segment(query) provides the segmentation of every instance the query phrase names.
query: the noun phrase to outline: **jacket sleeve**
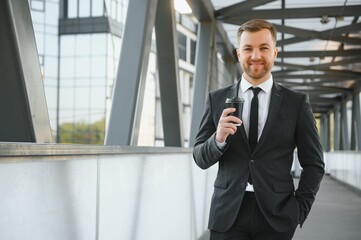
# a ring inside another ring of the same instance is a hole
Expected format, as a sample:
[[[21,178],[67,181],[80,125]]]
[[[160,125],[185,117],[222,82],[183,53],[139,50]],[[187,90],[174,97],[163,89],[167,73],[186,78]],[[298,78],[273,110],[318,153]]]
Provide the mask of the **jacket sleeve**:
[[[315,120],[307,95],[304,95],[300,108],[296,134],[296,141],[298,157],[301,166],[303,170],[301,174],[298,187],[295,194],[300,206],[300,217],[299,222],[301,226],[304,222],[308,214],[315,199],[316,194],[319,190],[320,184],[324,174],[324,169],[323,152]]]
[[[193,157],[197,165],[202,169],[206,169],[218,162],[222,155],[225,149],[222,150],[217,147],[215,140],[215,135],[217,128],[214,121],[212,117],[214,113],[212,113],[212,103],[211,94],[209,94],[207,98],[205,107],[204,112],[202,117],[198,134],[196,136],[195,144],[193,150]]]

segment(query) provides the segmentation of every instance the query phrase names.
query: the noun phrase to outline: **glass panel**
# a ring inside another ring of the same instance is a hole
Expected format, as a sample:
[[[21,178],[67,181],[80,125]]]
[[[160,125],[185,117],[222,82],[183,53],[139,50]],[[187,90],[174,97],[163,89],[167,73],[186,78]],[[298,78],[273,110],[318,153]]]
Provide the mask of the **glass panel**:
[[[82,34],[76,36],[76,47],[75,52],[76,50],[76,56],[89,56],[89,55],[91,51],[90,44],[90,34]]]
[[[65,79],[74,78],[75,74],[75,62],[74,58],[67,58],[63,57],[61,58],[60,67],[60,77],[63,83],[64,78]]]
[[[31,10],[40,11],[44,11],[45,9],[45,4],[43,0],[31,0]]]
[[[90,96],[89,87],[79,87],[75,89],[75,96],[74,98],[77,110],[77,111],[79,110],[83,112],[88,110],[89,106]],[[79,114],[84,116],[82,116],[80,118],[81,120],[85,120],[88,118],[82,114]]]
[[[79,17],[89,17],[90,15],[90,1],[92,0],[79,0]]]
[[[97,109],[97,111],[102,113],[103,114],[104,114],[105,108],[105,101],[106,97],[105,95],[106,93],[104,85],[105,79],[92,79],[93,81],[91,90],[91,94],[92,100],[91,105],[93,109]],[[103,83],[103,87],[99,86]]]
[[[78,0],[68,0],[68,18],[76,18],[78,15]]]
[[[60,48],[61,53],[60,53],[62,57],[67,56],[74,56],[75,54],[75,36],[69,35],[62,35],[60,39],[61,43]]]
[[[49,34],[56,35],[57,37],[58,33],[58,26],[56,26],[46,25],[45,28],[46,33]]]
[[[54,35],[46,35],[45,38],[46,39],[45,44],[45,53],[48,55],[53,55],[53,56],[58,54],[58,40],[57,42],[58,37]]]
[[[103,0],[92,0],[92,16],[103,16],[104,9],[104,5]]]
[[[90,75],[90,61],[89,57],[80,57],[75,59],[75,74],[76,78],[81,77],[89,77]]]
[[[117,12],[117,16],[116,20],[120,22],[124,21],[123,20],[124,12],[125,12],[123,3],[122,2],[118,2],[117,8],[118,6]]]
[[[106,52],[106,43],[107,39],[106,38],[106,34],[93,34],[91,35],[92,43],[91,54],[92,56],[99,55],[105,56]]]
[[[57,70],[57,59],[58,58],[54,57],[45,56],[44,72],[44,76],[48,77],[52,77],[56,78],[58,73]]]
[[[117,1],[115,0],[111,0],[111,2],[110,9],[109,8],[108,11],[110,10],[110,13],[111,18],[116,19],[117,11]]]
[[[178,33],[178,46],[179,54],[179,58],[185,61],[186,61],[186,46],[187,38],[183,33],[179,32]]]
[[[57,26],[58,25],[59,11],[59,4],[48,2],[46,3],[45,20],[47,25],[53,25]]]
[[[98,56],[96,57],[92,57],[91,60],[91,67],[90,69],[92,78],[93,77],[105,77],[106,67],[106,57],[104,56]]]
[[[64,109],[69,109],[68,105],[69,106],[73,106],[74,98],[74,89],[70,88],[62,87],[60,92],[60,96],[61,108]],[[66,119],[68,121],[72,119],[70,116],[70,119]],[[71,116],[71,114],[66,114],[69,115]],[[61,114],[62,116],[63,118],[63,114]],[[66,120],[65,119],[61,119],[64,120]],[[72,85],[71,83],[70,85]]]

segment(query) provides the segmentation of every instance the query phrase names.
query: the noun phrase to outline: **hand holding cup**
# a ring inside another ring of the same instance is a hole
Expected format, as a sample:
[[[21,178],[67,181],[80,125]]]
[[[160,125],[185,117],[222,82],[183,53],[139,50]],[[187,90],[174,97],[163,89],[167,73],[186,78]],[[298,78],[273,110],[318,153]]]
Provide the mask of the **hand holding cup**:
[[[234,97],[232,98],[227,98],[225,104],[226,102],[227,108],[234,108],[237,110],[233,112],[229,114],[236,117],[237,117],[242,120],[242,114],[244,102],[244,98]],[[242,124],[234,123],[236,126],[240,126]]]

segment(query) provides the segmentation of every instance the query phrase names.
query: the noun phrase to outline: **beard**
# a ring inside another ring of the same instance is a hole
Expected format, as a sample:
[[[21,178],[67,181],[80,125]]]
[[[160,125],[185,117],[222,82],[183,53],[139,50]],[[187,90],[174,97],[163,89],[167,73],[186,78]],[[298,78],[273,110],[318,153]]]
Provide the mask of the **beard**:
[[[271,64],[270,64],[265,61],[247,61],[247,62],[242,64],[241,67],[244,73],[252,79],[258,80],[256,79],[262,79],[267,76],[268,78],[268,75],[271,71],[272,67]]]

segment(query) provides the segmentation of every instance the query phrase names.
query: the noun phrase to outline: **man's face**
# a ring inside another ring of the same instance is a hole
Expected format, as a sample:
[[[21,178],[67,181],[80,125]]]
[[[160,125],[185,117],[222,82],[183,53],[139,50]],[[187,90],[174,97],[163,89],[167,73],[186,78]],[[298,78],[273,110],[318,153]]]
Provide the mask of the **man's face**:
[[[267,29],[262,29],[261,31],[255,32],[244,31],[241,36],[239,44],[239,49],[237,49],[237,54],[245,79],[254,84],[259,84],[263,82],[268,79],[271,75],[271,71],[275,60],[277,56],[278,49],[275,47],[275,43],[272,37],[271,32]]]

